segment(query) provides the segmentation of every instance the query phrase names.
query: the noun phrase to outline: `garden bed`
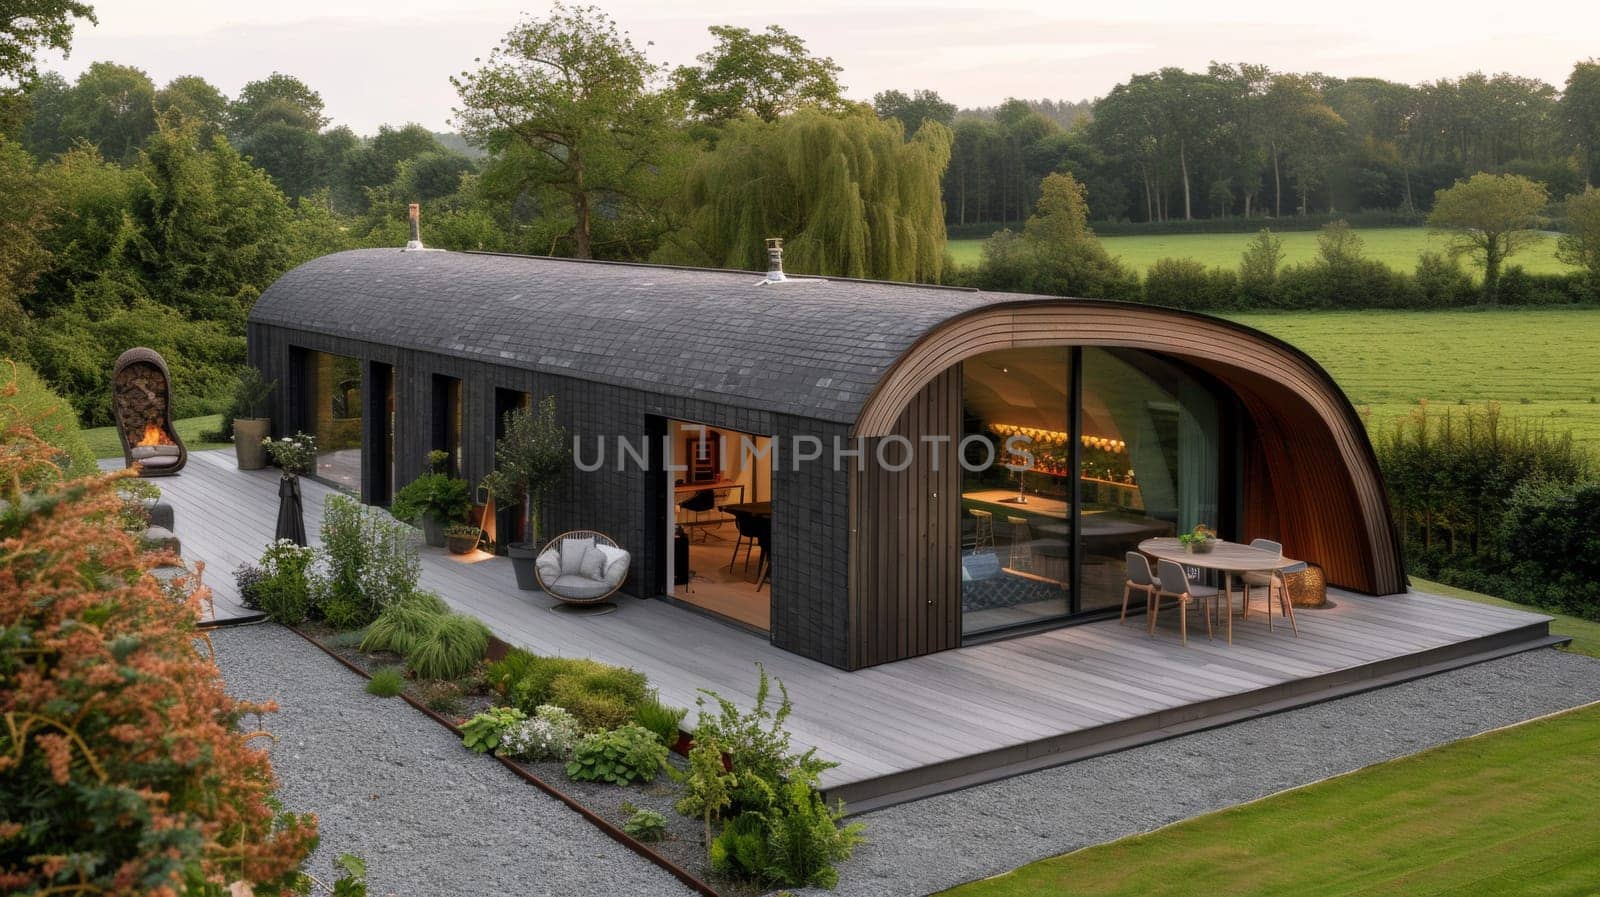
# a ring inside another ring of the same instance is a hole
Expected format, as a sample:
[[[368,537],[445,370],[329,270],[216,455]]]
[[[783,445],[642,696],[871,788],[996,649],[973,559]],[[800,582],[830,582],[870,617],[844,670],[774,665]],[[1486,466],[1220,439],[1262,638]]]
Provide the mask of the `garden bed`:
[[[765,892],[762,888],[716,876],[711,872],[701,821],[678,813],[675,805],[683,794],[683,785],[666,772],[649,784],[619,785],[571,780],[567,775],[564,760],[526,761],[496,756],[500,761],[545,784],[545,789],[559,793],[616,829],[633,849],[650,855],[675,874],[681,871],[698,881],[687,883],[723,897],[754,897]],[[404,695],[458,731],[467,719],[496,705],[497,695],[480,676],[447,683],[406,678]],[[404,658],[391,652],[364,653],[354,646],[356,633],[338,631],[320,622],[306,622],[295,628],[303,637],[368,677],[387,667],[404,667]],[[621,831],[635,810],[650,809],[666,818],[666,830],[661,842],[644,842]],[[680,753],[668,755],[673,770],[686,771],[688,763]]]

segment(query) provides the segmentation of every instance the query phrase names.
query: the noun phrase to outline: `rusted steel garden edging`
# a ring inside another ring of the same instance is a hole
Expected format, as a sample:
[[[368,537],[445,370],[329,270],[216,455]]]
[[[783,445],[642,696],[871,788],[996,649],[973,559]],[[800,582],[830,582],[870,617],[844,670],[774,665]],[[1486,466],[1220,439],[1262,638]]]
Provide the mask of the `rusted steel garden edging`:
[[[520,778],[560,801],[610,837],[667,871],[686,885],[705,897],[721,897],[715,889],[692,873],[651,849],[561,790],[506,758],[490,754],[493,758]],[[364,670],[325,646],[317,639],[295,626],[285,626],[353,672],[368,680],[372,677]],[[462,732],[453,722],[422,704],[407,693],[401,692],[398,697],[460,738]]]

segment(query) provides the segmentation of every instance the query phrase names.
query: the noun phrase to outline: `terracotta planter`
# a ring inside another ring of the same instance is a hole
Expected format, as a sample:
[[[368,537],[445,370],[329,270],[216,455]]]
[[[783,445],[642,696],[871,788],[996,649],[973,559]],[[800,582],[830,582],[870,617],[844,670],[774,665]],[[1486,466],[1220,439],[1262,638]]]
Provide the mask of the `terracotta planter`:
[[[263,469],[266,465],[267,455],[262,443],[270,434],[272,421],[268,418],[241,418],[233,420],[234,444],[238,469],[245,470]]]
[[[521,590],[534,591],[539,589],[536,573],[536,560],[539,554],[539,547],[532,543],[509,543],[507,547],[507,552],[512,564],[517,586]]]

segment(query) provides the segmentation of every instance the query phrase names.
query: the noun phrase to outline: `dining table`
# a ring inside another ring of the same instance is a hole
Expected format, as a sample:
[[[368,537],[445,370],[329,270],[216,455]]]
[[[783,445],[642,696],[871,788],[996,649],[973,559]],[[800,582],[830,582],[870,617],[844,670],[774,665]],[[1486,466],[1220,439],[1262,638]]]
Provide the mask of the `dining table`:
[[[1224,606],[1228,609],[1226,625],[1228,641],[1232,641],[1232,608],[1233,578],[1235,574],[1252,573],[1271,573],[1301,563],[1279,553],[1225,540],[1216,540],[1209,551],[1191,551],[1176,536],[1145,539],[1138,544],[1138,551],[1159,560],[1168,560],[1183,566],[1219,572],[1224,578]],[[1271,609],[1269,597],[1267,612],[1270,620]]]

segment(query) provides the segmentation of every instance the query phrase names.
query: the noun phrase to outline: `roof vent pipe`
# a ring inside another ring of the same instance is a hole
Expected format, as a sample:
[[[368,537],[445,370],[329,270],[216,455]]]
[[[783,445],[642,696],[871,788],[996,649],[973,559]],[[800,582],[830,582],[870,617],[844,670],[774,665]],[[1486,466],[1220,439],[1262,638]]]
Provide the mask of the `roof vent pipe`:
[[[782,266],[782,238],[766,238],[766,247],[768,262],[767,271],[765,283],[780,283],[786,280]]]
[[[422,250],[425,248],[420,237],[420,206],[417,202],[408,205],[409,239],[405,248],[408,251]]]

